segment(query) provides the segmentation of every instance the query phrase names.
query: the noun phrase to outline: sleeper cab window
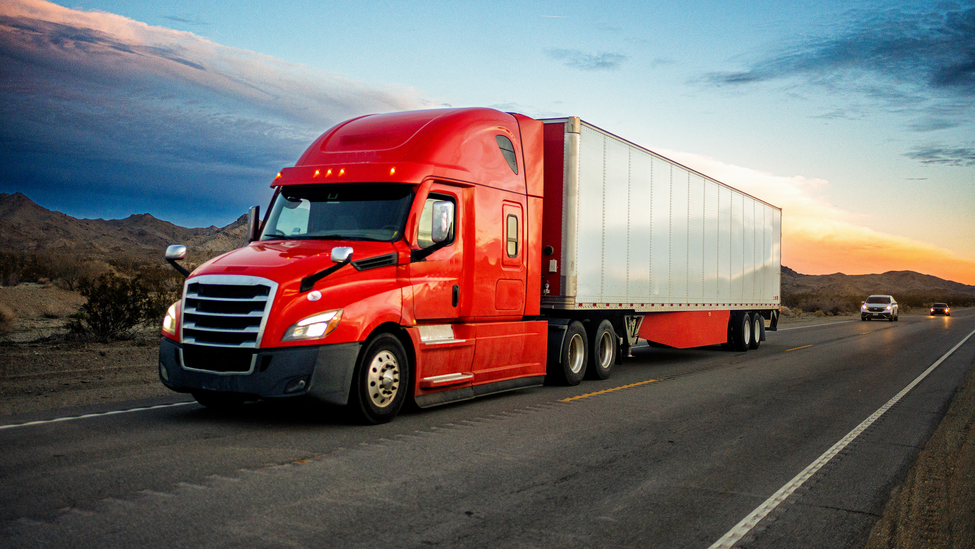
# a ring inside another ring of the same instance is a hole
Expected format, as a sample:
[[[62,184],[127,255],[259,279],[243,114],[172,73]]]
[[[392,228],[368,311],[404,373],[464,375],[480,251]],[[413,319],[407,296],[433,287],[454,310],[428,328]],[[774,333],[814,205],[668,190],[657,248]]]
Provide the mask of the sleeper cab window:
[[[501,135],[496,135],[496,141],[501,152],[511,170],[517,175],[518,173],[517,159],[514,147],[511,141],[508,137]]]
[[[518,256],[519,246],[519,228],[518,217],[515,215],[507,215],[506,220],[506,253],[509,258],[514,258]]]

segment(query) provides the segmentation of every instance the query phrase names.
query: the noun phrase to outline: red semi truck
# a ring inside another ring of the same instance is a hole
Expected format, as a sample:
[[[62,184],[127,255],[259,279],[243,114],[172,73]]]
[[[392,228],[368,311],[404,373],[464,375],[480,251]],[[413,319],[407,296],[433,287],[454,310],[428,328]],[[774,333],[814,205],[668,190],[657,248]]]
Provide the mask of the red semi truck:
[[[187,276],[182,299],[170,307],[163,324],[159,364],[161,381],[174,391],[189,392],[204,406],[227,406],[248,400],[304,396],[335,405],[348,405],[368,423],[391,421],[409,398],[423,408],[544,383],[577,384],[585,377],[604,380],[638,340],[678,348],[723,344],[739,351],[756,348],[778,319],[781,210],[575,118],[540,120],[478,107],[370,115],[340,123],[318,138],[291,168],[282,169],[273,182],[274,195],[262,223],[255,207],[250,215],[250,244],[210,260],[189,273],[175,262],[185,257],[185,246],[170,246],[166,258]]]

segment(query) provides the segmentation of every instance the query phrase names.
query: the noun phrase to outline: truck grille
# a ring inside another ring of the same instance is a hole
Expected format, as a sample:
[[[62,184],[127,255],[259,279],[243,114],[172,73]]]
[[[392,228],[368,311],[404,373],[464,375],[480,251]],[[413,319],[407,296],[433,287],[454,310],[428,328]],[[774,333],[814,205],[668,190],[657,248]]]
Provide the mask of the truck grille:
[[[184,344],[232,349],[258,349],[268,313],[277,287],[275,282],[263,278],[244,276],[205,275],[191,279],[187,284],[184,293],[182,339]]]

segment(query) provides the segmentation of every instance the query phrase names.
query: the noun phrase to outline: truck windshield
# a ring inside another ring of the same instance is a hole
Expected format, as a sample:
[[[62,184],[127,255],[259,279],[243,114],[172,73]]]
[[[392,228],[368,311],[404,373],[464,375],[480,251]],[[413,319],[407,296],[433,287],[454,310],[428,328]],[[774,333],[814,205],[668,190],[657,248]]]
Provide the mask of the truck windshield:
[[[395,241],[402,237],[413,196],[412,186],[399,184],[354,184],[356,185],[298,186],[284,187],[272,203],[269,216],[260,240],[307,239],[340,240]]]

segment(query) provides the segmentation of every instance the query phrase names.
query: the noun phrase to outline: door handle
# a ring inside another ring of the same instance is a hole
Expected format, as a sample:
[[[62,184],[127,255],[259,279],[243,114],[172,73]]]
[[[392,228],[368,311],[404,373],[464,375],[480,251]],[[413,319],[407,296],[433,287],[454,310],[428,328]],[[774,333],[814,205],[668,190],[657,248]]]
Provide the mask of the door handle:
[[[457,307],[459,302],[459,285],[454,285],[452,289],[452,306]]]

